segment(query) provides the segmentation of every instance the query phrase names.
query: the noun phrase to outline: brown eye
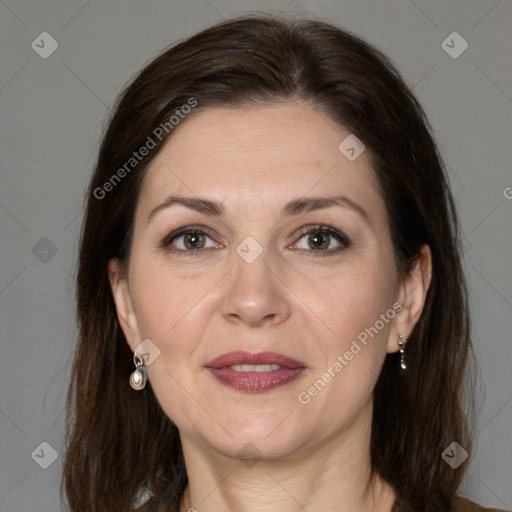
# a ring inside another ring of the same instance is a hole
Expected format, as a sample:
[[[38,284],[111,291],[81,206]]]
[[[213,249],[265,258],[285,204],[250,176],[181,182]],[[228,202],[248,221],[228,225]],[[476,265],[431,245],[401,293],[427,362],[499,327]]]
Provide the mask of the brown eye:
[[[189,228],[184,228],[170,234],[163,239],[160,245],[171,252],[178,254],[190,255],[199,254],[204,250],[218,248],[219,244],[215,243],[214,241],[208,233],[200,229],[193,227],[187,227]]]
[[[323,233],[319,231],[318,232],[310,233],[308,236],[308,244],[313,250],[326,249],[329,245],[330,240],[330,236]]]
[[[202,234],[194,232],[183,235],[185,247],[189,249],[199,249],[204,247],[205,243],[205,236]]]
[[[335,254],[349,247],[352,242],[343,233],[333,228],[319,225],[317,226],[309,227],[301,231],[299,242],[296,243],[298,249],[310,253],[316,252],[320,256],[326,256]],[[301,248],[301,240],[307,239],[307,247],[303,242]]]

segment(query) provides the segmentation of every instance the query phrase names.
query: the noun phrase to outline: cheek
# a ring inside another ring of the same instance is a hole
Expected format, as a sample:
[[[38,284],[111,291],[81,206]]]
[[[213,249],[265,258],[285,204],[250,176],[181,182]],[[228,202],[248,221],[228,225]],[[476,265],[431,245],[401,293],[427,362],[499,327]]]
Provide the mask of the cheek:
[[[319,325],[331,339],[335,336],[342,341],[351,339],[366,328],[372,326],[392,305],[394,288],[395,284],[393,268],[380,263],[375,257],[367,260],[340,266],[332,270],[328,277],[319,276],[312,273],[308,276],[304,274],[295,277],[295,282],[290,286],[306,308],[315,314],[311,315],[313,325]]]
[[[210,283],[211,278],[193,279],[176,277],[176,271],[143,265],[134,274],[135,278],[133,284],[137,319],[141,337],[150,339],[159,349],[159,357],[147,368],[150,383],[158,401],[169,418],[180,427],[186,427],[183,418],[188,418],[190,411],[190,394],[195,388],[194,374],[191,370],[196,360],[196,350],[205,331],[209,313],[204,309],[208,302],[208,290],[212,288],[214,281]],[[201,411],[193,413],[200,416]]]
[[[174,269],[168,268],[160,263],[154,263],[148,258],[145,263],[141,260],[138,265],[134,265],[133,294],[135,298],[135,309],[141,334],[151,339],[151,337],[164,343],[181,324],[187,322],[189,317],[194,315],[195,309],[209,288],[208,278],[188,277],[179,277]]]
[[[312,343],[309,349],[317,357],[310,376],[304,384],[299,400],[301,404],[307,403],[306,409],[315,417],[313,411],[326,418],[327,424],[337,425],[349,421],[371,394],[376,382],[385,357],[390,325],[396,311],[392,310],[393,296],[393,273],[388,270],[387,274],[376,265],[367,267],[365,272],[334,274],[330,280],[330,284],[320,293],[310,294],[310,300],[315,303],[316,325],[312,338],[316,343]],[[332,407],[333,403],[341,406]]]

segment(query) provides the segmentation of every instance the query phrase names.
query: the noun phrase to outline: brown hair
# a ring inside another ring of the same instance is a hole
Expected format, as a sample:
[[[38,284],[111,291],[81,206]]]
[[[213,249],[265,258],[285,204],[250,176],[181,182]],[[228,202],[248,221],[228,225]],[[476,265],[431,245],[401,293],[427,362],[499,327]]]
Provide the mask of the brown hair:
[[[145,489],[177,510],[187,479],[178,430],[162,410],[150,386],[136,393],[127,384],[133,368],[133,355],[119,326],[107,272],[107,262],[119,257],[125,272],[128,266],[133,233],[135,210],[145,171],[173,130],[166,131],[148,156],[123,175],[123,179],[100,198],[97,192],[170,116],[193,98],[198,109],[217,106],[243,108],[265,102],[303,100],[319,109],[364,142],[386,205],[396,263],[402,278],[411,268],[422,244],[430,244],[434,270],[422,315],[407,344],[408,371],[400,376],[398,354],[388,354],[374,391],[374,410],[371,439],[371,467],[395,488],[402,511],[448,510],[469,461],[453,470],[441,457],[443,450],[455,440],[470,453],[472,424],[464,412],[465,371],[472,352],[466,285],[460,262],[460,240],[457,215],[441,157],[422,108],[389,59],[362,39],[331,24],[306,20],[289,20],[260,15],[231,19],[215,25],[167,49],[140,72],[119,97],[108,124],[86,198],[86,211],[81,234],[76,293],[79,336],[72,369],[67,406],[67,445],[62,484],[73,512],[132,511],[139,491]],[[474,412],[472,387],[467,406]]]

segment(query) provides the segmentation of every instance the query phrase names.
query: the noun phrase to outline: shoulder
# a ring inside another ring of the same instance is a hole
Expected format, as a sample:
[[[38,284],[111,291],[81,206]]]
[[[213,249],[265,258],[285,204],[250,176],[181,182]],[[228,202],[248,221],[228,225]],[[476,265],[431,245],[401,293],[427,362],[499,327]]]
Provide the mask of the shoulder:
[[[501,509],[491,508],[485,508],[462,496],[455,496],[453,502],[453,506],[452,511],[455,512],[506,512]]]

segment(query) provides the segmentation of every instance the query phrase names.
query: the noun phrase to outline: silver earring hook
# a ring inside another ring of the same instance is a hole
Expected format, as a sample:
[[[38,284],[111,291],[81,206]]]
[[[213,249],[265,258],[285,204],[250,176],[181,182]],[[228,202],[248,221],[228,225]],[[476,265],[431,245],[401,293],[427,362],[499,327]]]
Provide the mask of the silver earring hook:
[[[404,339],[402,335],[399,335],[399,339],[398,344],[400,348],[399,353],[400,351],[400,366],[403,372],[406,370],[407,366],[405,358],[405,347],[407,342],[408,341]]]

